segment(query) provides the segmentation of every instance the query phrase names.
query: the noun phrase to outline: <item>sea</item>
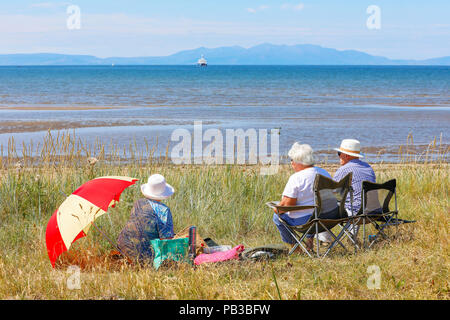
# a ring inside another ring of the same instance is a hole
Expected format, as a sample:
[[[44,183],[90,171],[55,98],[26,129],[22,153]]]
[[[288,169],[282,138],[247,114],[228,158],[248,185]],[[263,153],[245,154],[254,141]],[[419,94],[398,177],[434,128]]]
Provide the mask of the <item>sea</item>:
[[[263,141],[265,132],[269,150],[285,156],[294,142],[307,143],[316,150],[318,159],[331,162],[338,161],[334,148],[338,147],[342,139],[351,138],[360,140],[367,161],[401,161],[398,148],[413,143],[418,146],[418,155],[434,140],[446,147],[450,142],[450,66],[206,66],[114,66],[8,66],[0,67],[0,145],[6,147],[13,137],[19,153],[24,144],[39,145],[49,132],[38,123],[67,123],[67,127],[59,127],[51,132],[55,135],[68,130],[87,144],[100,140],[106,145],[127,146],[131,143],[142,149],[154,144],[156,151],[153,156],[167,154],[168,148],[180,147],[183,135],[189,132],[192,142],[196,133],[203,137],[201,149],[210,143],[204,137],[207,131],[222,135],[225,150],[227,131],[256,132],[257,142]],[[246,149],[252,149],[248,140]],[[34,122],[38,129],[31,129]],[[275,133],[278,138],[270,140]]]

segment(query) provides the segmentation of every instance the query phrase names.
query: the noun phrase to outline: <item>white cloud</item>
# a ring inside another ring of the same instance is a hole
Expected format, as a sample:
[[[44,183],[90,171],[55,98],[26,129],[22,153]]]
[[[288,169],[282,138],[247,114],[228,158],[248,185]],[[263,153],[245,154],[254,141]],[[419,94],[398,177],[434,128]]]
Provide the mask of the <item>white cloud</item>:
[[[30,7],[36,7],[45,8],[52,7],[53,5],[52,3],[48,2],[44,3],[35,3],[30,5]]]
[[[304,4],[303,3],[299,3],[295,5],[293,4],[287,3],[283,3],[280,8],[284,10],[293,10],[298,11],[303,10],[304,6]]]
[[[19,14],[21,15],[0,15],[0,31],[3,36],[10,34],[22,34],[29,33],[27,34],[44,33],[57,32],[66,30],[66,26],[65,15],[58,16],[52,15],[39,16],[25,15]],[[3,41],[3,45],[5,44]]]
[[[35,16],[27,15],[0,15],[0,32],[3,36],[12,35],[30,38],[39,33],[49,39],[58,35],[84,36],[91,35],[103,36],[126,35],[148,36],[155,35],[159,36],[202,35],[227,35],[232,36],[245,34],[255,36],[261,36],[283,34],[302,34],[310,29],[291,26],[273,26],[266,24],[258,24],[243,22],[220,21],[212,20],[174,19],[170,20],[133,15],[119,14],[93,14],[85,13],[81,15],[82,26],[80,30],[71,32],[67,29],[66,22],[68,16],[65,12],[59,15],[52,14]]]
[[[300,4],[294,5],[294,10],[297,10],[298,11],[303,9],[304,8],[304,4],[302,3],[298,3]]]
[[[266,10],[270,8],[268,5],[260,5],[259,7],[255,8],[246,8],[247,12],[252,13],[252,14],[257,12],[258,11],[262,11]]]
[[[288,3],[284,3],[279,7],[283,10],[290,10],[299,11],[304,9],[304,5],[303,3],[293,4]],[[271,8],[267,5],[261,5],[255,8],[247,8],[246,11],[253,14],[259,11],[263,11],[268,9]]]
[[[32,8],[56,8],[70,5],[70,3],[66,2],[61,3],[49,2],[44,2],[40,3],[34,3],[29,6]]]

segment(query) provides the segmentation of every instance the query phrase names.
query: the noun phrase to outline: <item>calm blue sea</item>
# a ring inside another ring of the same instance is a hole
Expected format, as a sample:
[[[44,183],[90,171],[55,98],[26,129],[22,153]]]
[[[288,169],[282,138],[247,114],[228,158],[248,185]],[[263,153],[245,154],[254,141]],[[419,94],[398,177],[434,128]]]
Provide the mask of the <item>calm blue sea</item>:
[[[160,105],[169,106],[272,106],[363,105],[379,104],[398,105],[450,105],[450,67],[394,66],[210,66],[203,68],[192,66],[94,66],[53,67],[0,67],[0,104],[6,105],[17,104],[87,105],[138,106]]]
[[[415,144],[427,144],[436,137],[442,137],[444,143],[449,143],[450,127],[450,67],[412,66],[210,66],[203,68],[191,66],[37,66],[33,67],[0,67],[0,128],[5,121],[55,121],[90,122],[94,120],[124,122],[120,127],[96,127],[76,129],[77,136],[87,141],[98,139],[110,143],[126,145],[135,140],[139,146],[158,141],[160,150],[164,150],[172,132],[179,127],[193,131],[194,121],[203,121],[203,129],[214,128],[221,130],[243,128],[267,129],[280,128],[280,152],[286,152],[294,141],[311,144],[316,150],[326,151],[338,145],[342,138],[358,138],[365,147],[396,149],[398,145],[405,144],[408,135],[413,134]],[[123,109],[89,110],[14,110],[1,108],[15,106],[59,107],[112,106],[127,107]],[[6,145],[13,135],[17,144],[30,141],[37,142],[46,134],[42,132],[8,133],[0,134],[0,144]],[[395,160],[395,155],[376,156],[376,150],[367,153],[370,160]]]

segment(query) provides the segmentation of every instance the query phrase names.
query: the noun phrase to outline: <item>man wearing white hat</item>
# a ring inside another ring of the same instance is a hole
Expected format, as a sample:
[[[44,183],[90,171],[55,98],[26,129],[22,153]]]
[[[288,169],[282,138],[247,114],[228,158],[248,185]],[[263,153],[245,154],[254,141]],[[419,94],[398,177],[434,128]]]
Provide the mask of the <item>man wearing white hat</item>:
[[[166,182],[165,178],[159,174],[153,174],[148,179],[146,184],[141,185],[141,191],[144,197],[137,200],[134,204],[129,220],[119,235],[117,243],[119,247],[127,256],[140,262],[151,259],[153,254],[151,248],[150,240],[157,239],[169,239],[174,237],[174,231],[172,215],[168,206],[159,201],[169,198],[174,192],[174,188]]]
[[[341,167],[336,171],[333,177],[334,181],[339,181],[349,173],[352,172],[353,206],[351,206],[350,195],[347,197],[345,206],[349,215],[355,215],[358,211],[361,205],[362,181],[376,182],[376,176],[371,166],[367,163],[360,160],[365,156],[361,153],[360,146],[360,141],[353,139],[343,139],[339,148],[334,148],[338,153]],[[349,230],[353,233],[357,233],[358,227],[353,230]]]

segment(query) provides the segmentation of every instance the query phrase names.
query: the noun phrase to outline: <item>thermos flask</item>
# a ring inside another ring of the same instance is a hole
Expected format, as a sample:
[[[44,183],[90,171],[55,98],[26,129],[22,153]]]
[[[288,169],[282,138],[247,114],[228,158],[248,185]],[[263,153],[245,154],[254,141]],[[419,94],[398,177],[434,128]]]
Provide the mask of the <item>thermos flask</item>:
[[[189,228],[189,251],[188,255],[189,259],[193,261],[195,259],[196,255],[196,228],[197,227],[193,226]]]

